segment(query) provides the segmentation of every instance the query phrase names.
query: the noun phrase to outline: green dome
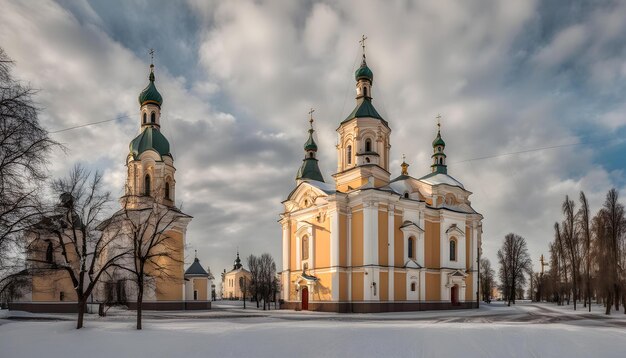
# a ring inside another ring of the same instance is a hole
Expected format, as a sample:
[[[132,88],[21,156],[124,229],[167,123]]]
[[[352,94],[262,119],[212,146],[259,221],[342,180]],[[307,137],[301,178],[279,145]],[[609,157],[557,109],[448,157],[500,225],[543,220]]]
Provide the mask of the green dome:
[[[313,138],[313,129],[310,129],[309,132],[310,133],[309,137],[304,146],[305,151],[317,151],[318,147]]]
[[[441,137],[440,132],[438,132],[437,136],[433,142],[433,144],[432,142],[433,147],[440,146],[444,146],[445,148],[445,143]]]
[[[365,78],[371,81],[373,81],[373,73],[369,67],[363,61],[363,63],[359,69],[355,72],[355,78],[357,81],[362,78]]]
[[[141,92],[138,98],[140,106],[146,103],[154,103],[161,107],[163,100],[161,95],[158,91],[154,83],[155,79],[154,73],[151,70],[149,78],[150,82],[146,88]]]
[[[153,127],[146,127],[137,137],[132,140],[129,146],[129,149],[134,158],[138,158],[142,153],[148,150],[155,150],[161,157],[167,155],[171,157],[169,141],[161,134],[159,130]]]

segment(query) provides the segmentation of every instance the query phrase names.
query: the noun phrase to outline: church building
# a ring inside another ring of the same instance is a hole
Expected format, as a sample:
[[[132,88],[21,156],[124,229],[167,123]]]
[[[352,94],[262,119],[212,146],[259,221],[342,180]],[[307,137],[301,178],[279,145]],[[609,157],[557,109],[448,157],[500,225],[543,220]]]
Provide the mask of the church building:
[[[142,241],[134,246],[146,257],[143,310],[160,310],[210,309],[212,277],[202,266],[198,258],[185,270],[184,265],[187,227],[192,218],[175,206],[176,186],[174,160],[168,141],[161,131],[161,107],[164,101],[155,84],[154,64],[150,64],[149,84],[138,96],[140,133],[131,141],[126,159],[127,175],[124,195],[119,199],[122,208],[98,227],[104,236],[110,236],[105,242],[116,242],[115,249],[108,250],[98,260],[105,261],[107,255],[114,255],[134,247],[133,243],[140,242],[135,237],[140,237]],[[77,308],[77,298],[67,271],[56,269],[60,265],[79,265],[78,258],[61,254],[64,248],[53,234],[43,238],[29,232],[24,239],[30,243],[26,262],[38,262],[35,273],[30,275],[28,289],[19,302],[13,303],[12,309],[41,312],[75,312]],[[106,273],[106,278],[99,281],[89,302],[126,305],[130,309],[136,309],[137,290],[133,275],[127,270],[119,268]],[[128,253],[118,267],[134,268],[135,257]],[[72,231],[68,223],[59,223],[71,238]],[[63,220],[63,214],[44,219],[48,221]],[[151,250],[147,249],[149,240],[157,243]],[[72,201],[71,193],[61,199]],[[42,243],[47,243],[47,247],[39,248]],[[64,206],[62,201],[59,208]]]
[[[403,161],[399,176],[392,179],[390,166],[391,124],[381,116],[373,105],[373,72],[367,65],[364,45],[362,63],[355,73],[356,87],[356,107],[338,126],[337,171],[331,178],[320,173],[317,156],[318,147],[315,141],[312,112],[308,138],[304,145],[304,158],[296,176],[296,186],[284,202],[284,211],[281,215],[283,260],[281,277],[283,308],[341,312],[376,312],[465,308],[477,308],[479,263],[483,217],[472,208],[469,197],[472,193],[448,173],[445,144],[439,127],[432,145],[432,165],[425,175],[414,177],[409,173],[408,164]]]

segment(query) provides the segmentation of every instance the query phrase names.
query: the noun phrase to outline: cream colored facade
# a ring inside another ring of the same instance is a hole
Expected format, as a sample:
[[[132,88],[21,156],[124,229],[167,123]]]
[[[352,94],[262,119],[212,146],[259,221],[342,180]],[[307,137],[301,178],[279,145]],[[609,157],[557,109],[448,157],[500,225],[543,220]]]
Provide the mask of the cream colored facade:
[[[306,155],[294,189],[283,203],[284,211],[281,215],[283,259],[281,276],[283,307],[344,312],[365,312],[432,309],[477,306],[478,274],[478,260],[481,242],[482,216],[472,209],[469,198],[472,193],[447,173],[444,143],[439,132],[433,143],[433,164],[425,176],[413,177],[408,174],[408,164],[402,163],[401,176],[391,179],[389,163],[391,145],[389,124],[376,111],[371,102],[373,75],[367,66],[364,54],[362,66],[356,72],[357,103],[355,111],[338,126],[337,171],[333,176],[334,182],[324,182],[316,163],[307,163],[316,157],[317,147],[311,134],[305,146]]]

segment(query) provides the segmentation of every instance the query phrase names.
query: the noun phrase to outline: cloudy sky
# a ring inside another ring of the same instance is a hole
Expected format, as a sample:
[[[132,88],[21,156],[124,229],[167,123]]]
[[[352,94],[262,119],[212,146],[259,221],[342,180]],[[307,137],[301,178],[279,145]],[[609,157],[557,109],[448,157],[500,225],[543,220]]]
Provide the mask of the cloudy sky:
[[[450,173],[472,191],[473,206],[484,215],[484,252],[492,261],[504,235],[512,231],[527,238],[535,265],[553,236],[552,223],[561,219],[560,205],[566,193],[577,198],[580,190],[587,192],[595,213],[611,186],[625,193],[626,119],[626,3],[609,1],[501,1],[497,0],[447,1],[200,1],[20,1],[0,0],[0,46],[16,61],[15,76],[37,88],[43,126],[51,131],[119,117],[112,122],[51,134],[69,148],[68,154],[56,153],[50,165],[53,176],[62,176],[77,161],[104,172],[108,189],[117,197],[122,192],[129,141],[140,132],[137,96],[147,83],[150,47],[155,49],[157,86],[164,97],[162,131],[169,138],[177,169],[177,202],[195,218],[188,229],[189,263],[196,248],[201,261],[216,273],[231,266],[237,246],[243,255],[268,251],[280,261],[281,231],[277,221],[282,201],[295,185],[294,177],[302,159],[309,108],[314,106],[321,167],[327,180],[336,169],[335,128],[354,107],[354,74],[361,52],[358,42],[362,34],[368,35],[368,62],[375,75],[373,93],[375,106],[392,127],[392,177],[399,174],[402,153],[406,153],[411,176],[428,174],[437,113],[441,113]]]

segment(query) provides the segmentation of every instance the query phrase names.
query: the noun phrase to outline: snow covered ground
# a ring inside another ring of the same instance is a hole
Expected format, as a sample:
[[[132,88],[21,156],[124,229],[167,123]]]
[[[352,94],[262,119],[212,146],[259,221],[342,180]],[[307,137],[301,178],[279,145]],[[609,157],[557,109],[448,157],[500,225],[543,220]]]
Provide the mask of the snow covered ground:
[[[135,331],[131,312],[113,311],[105,318],[89,315],[84,329],[75,331],[72,315],[34,315],[0,311],[0,357],[276,357],[521,357],[626,357],[626,321],[623,313],[607,317],[599,314],[574,311],[567,307],[557,307],[551,304],[521,304],[511,308],[495,303],[476,310],[367,314],[340,314],[311,312],[242,310],[235,302],[216,303],[212,312],[148,312],[144,331]],[[32,320],[36,319],[50,318],[58,320]]]

